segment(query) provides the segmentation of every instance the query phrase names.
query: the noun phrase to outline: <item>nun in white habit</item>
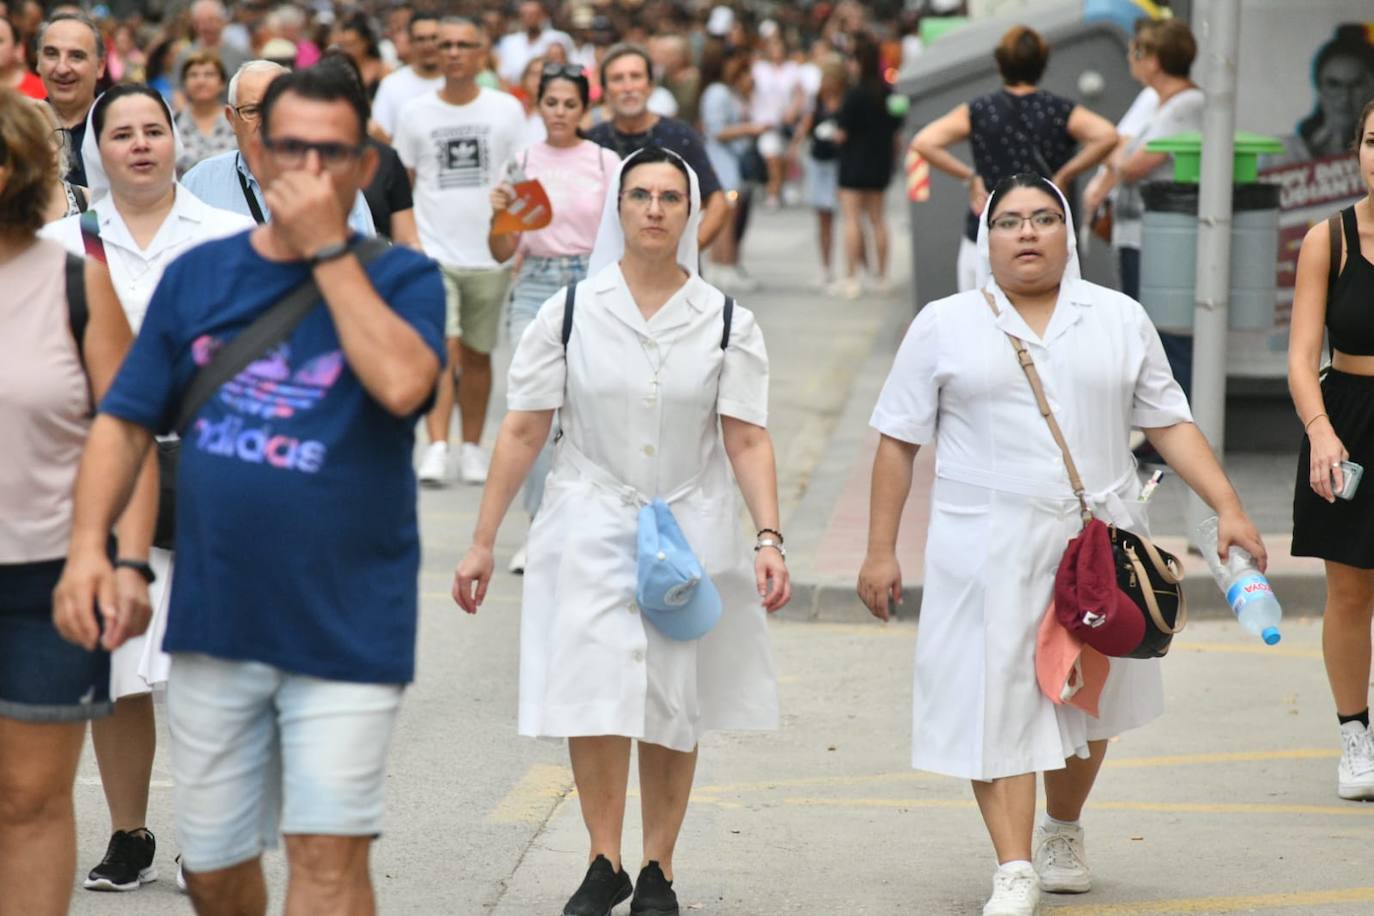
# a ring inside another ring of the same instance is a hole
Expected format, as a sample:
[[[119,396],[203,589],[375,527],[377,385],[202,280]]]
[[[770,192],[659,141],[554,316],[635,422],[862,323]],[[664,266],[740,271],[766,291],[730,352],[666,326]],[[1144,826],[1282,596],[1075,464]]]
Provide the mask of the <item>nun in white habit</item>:
[[[676,914],[671,857],[689,798],[699,739],[710,729],[773,729],[779,711],[765,615],[785,605],[791,593],[779,525],[774,456],[767,424],[768,362],[761,332],[751,312],[736,304],[726,324],[724,295],[698,276],[697,226],[701,215],[697,177],[677,154],[651,146],[625,159],[611,187],[586,279],[576,285],[571,338],[564,345],[565,292],[547,300],[519,343],[509,374],[508,413],[499,432],[471,548],[455,573],[454,598],[465,611],[476,612],[491,579],[496,531],[558,414],[561,432],[543,503],[529,533],[521,628],[519,731],[523,736],[566,737],[590,841],[588,875],[564,911],[571,916],[601,916],[632,892],[619,858],[631,742],[638,740],[645,848],[632,913]],[[664,498],[721,597],[723,612],[715,627],[695,641],[671,640],[642,615],[636,600],[636,542],[638,509],[652,498]],[[742,532],[736,493],[742,494],[759,535],[752,542]]]
[[[1237,543],[1264,562],[1264,545],[1205,439],[1193,423],[1185,397],[1170,373],[1156,330],[1136,300],[1081,279],[1070,210],[1058,188],[1037,175],[1018,175],[1003,182],[990,197],[979,230],[979,288],[926,304],[907,332],[870,422],[882,434],[873,469],[871,538],[857,588],[867,607],[882,620],[901,589],[901,572],[894,552],[901,508],[910,490],[912,462],[920,446],[935,441],[937,452],[915,668],[913,767],[970,779],[1000,864],[985,914],[1032,914],[1041,891],[1083,893],[1091,888],[1079,817],[1111,738],[1150,721],[1164,710],[1159,661],[1113,659],[1096,720],[1075,707],[1054,704],[1038,690],[1034,659],[1037,627],[1049,603],[1058,560],[1082,524],[1060,451],[1039,411],[1008,334],[1027,344],[1099,518],[1148,534],[1141,486],[1127,440],[1133,427],[1142,429],[1178,475],[1219,513],[1222,551]],[[1045,773],[1047,819],[1033,834],[1037,771]]]
[[[155,89],[128,83],[113,88],[96,100],[88,114],[82,150],[92,204],[85,218],[94,223],[117,296],[134,333],[139,330],[153,292],[167,264],[198,243],[253,228],[248,218],[204,204],[176,181],[175,162],[183,149],[169,110]],[[153,617],[146,633],[123,644],[112,654],[110,696],[116,700],[115,715],[93,723],[92,734],[114,832],[136,835],[132,842],[113,836],[107,858],[84,879],[85,888],[127,891],[139,883],[127,876],[121,855],[141,843],[151,856],[152,836],[146,833],[148,793],[157,742],[151,691],[166,683],[171,662],[161,648],[167,620],[173,567],[171,552],[154,547],[148,559],[156,578],[149,589]],[[86,254],[80,213],[47,224],[39,235],[59,242],[72,254]],[[116,575],[138,575],[122,568]]]

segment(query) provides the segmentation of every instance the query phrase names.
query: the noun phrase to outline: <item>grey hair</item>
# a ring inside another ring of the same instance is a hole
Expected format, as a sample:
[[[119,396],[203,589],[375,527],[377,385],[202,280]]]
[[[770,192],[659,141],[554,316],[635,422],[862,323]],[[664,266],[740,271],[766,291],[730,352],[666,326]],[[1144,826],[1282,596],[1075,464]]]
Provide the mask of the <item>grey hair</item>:
[[[439,25],[460,26],[470,27],[476,30],[484,41],[488,41],[489,38],[484,27],[472,19],[464,16],[454,15],[444,15],[439,20]]]
[[[240,66],[229,81],[227,92],[227,101],[232,108],[238,105],[238,90],[240,79],[244,74],[261,72],[282,73],[289,72],[287,68],[273,61],[260,59],[248,61]]]
[[[299,7],[289,4],[284,4],[275,8],[267,17],[269,24],[278,26],[283,25],[304,26],[306,22],[305,14]]]
[[[227,9],[223,3],[218,0],[195,0],[189,8],[193,18],[197,9],[204,9],[212,7],[220,19],[227,22],[229,18]]]
[[[79,23],[87,27],[92,33],[98,59],[102,60],[106,58],[107,51],[98,26],[91,17],[82,12],[72,11],[63,11],[55,14],[42,25],[39,32],[39,43],[40,47],[47,30],[55,23],[63,21],[71,21]]]

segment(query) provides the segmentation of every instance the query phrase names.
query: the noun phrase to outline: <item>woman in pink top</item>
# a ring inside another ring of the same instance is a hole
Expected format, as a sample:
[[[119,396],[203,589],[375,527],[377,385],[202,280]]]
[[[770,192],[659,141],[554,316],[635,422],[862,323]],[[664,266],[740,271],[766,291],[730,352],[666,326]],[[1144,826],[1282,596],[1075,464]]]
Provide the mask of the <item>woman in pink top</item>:
[[[546,64],[539,80],[536,109],[545,124],[547,138],[521,151],[507,167],[507,179],[492,191],[493,224],[515,199],[514,182],[538,178],[549,199],[554,219],[544,229],[516,234],[489,235],[488,243],[493,257],[502,262],[518,252],[521,256],[509,310],[509,337],[513,347],[546,300],[586,277],[589,256],[597,235],[606,193],[620,163],[614,152],[580,136],[577,128],[589,105],[590,83],[578,65]],[[551,464],[551,449],[545,448],[523,486],[523,505],[532,519],[542,500],[544,480]],[[523,572],[525,551],[523,547],[511,558],[511,572]]]
[[[149,620],[148,561],[156,508],[156,473],[142,478],[137,496],[118,527],[116,590],[99,595],[98,606],[54,605],[51,594],[64,566],[72,524],[73,490],[94,404],[110,384],[132,336],[104,266],[69,256],[58,243],[37,238],[50,188],[57,180],[57,165],[50,148],[51,127],[33,105],[10,90],[0,90],[0,288],[7,293],[0,297],[0,437],[7,451],[0,468],[0,793],[7,814],[0,821],[0,881],[7,913],[66,913],[76,864],[72,791],[87,720],[109,714],[109,651],[145,629]]]

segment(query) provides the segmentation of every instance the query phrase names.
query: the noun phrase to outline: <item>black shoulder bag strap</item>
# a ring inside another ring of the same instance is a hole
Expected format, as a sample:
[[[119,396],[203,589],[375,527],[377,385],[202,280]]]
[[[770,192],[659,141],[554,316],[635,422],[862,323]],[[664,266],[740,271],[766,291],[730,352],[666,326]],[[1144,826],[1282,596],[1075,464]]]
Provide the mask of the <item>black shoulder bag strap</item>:
[[[249,183],[243,172],[238,166],[241,161],[241,154],[237,154],[235,165],[235,173],[238,179],[242,192],[253,218],[258,225],[264,224],[266,219]]]
[[[565,354],[572,334],[575,303],[576,282],[569,284],[566,289],[561,337]]]
[[[173,429],[182,435],[198,411],[220,387],[277,344],[285,340],[320,300],[320,292],[312,274],[309,279],[292,290],[219,350],[206,366],[198,372],[182,397]],[[388,249],[387,243],[375,238],[367,238],[354,243],[350,250],[362,265],[367,265]]]
[[[575,304],[575,295],[576,283],[566,287],[561,337],[563,347],[566,352],[572,333]],[[732,297],[726,296],[722,314],[723,326],[723,332],[721,342],[721,349],[726,350],[729,344],[735,301]]]
[[[65,276],[69,326],[76,345],[78,356],[84,367],[84,336],[89,319],[89,310],[84,276],[85,266],[85,258],[67,253],[65,261]]]

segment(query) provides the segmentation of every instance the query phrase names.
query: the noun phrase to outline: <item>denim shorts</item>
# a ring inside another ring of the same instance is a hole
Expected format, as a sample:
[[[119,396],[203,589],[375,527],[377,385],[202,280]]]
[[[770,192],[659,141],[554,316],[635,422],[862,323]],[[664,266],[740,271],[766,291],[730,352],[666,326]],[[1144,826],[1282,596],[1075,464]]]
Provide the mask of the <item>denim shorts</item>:
[[[277,834],[375,837],[381,833],[387,750],[403,692],[403,686],[332,681],[286,672],[263,663],[226,660],[198,654],[174,653],[168,682],[167,697],[177,834],[184,863],[191,872],[217,871],[257,858],[264,849],[277,846]]]
[[[45,723],[82,721],[107,715],[114,709],[109,697],[109,654],[101,648],[91,652],[66,641],[57,631],[52,621],[52,591],[61,575],[64,559],[29,563],[0,565],[0,716],[24,722]]]
[[[582,255],[551,258],[528,256],[523,260],[520,270],[515,279],[508,320],[508,331],[512,349],[516,346],[524,330],[533,320],[540,306],[562,288],[585,279],[590,257]]]

